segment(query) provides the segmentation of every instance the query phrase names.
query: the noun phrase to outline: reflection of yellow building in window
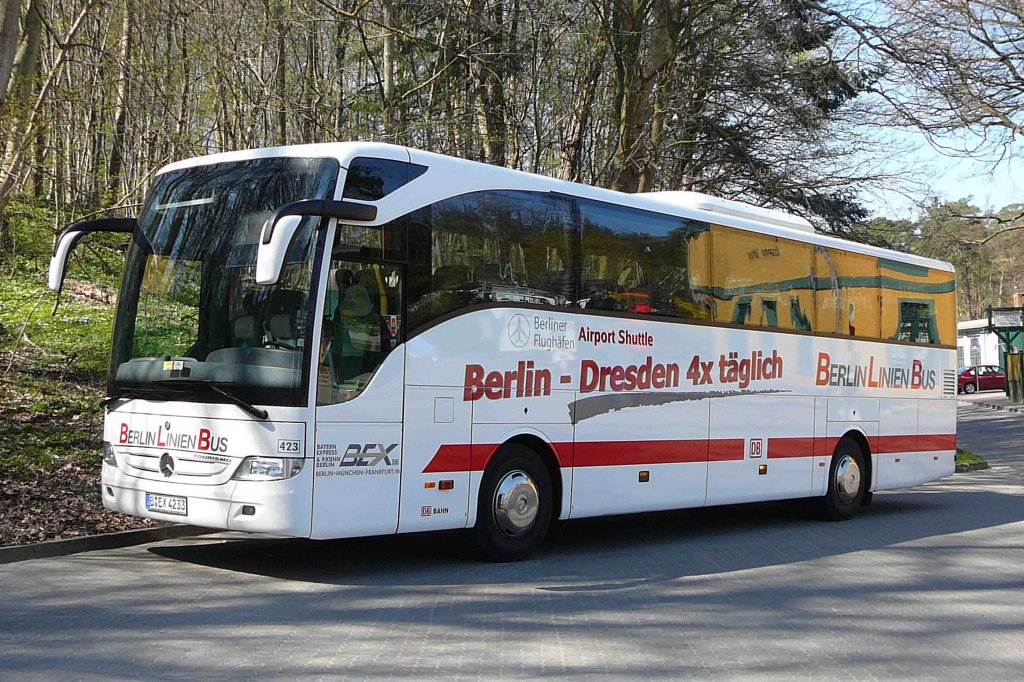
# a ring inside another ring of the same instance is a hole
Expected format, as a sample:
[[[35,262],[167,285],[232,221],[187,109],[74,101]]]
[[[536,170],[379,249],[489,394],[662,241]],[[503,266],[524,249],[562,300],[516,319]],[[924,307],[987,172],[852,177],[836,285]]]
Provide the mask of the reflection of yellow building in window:
[[[715,321],[728,323],[862,337],[950,345],[955,339],[954,274],[900,261],[833,248],[828,248],[763,234],[715,225],[689,241],[691,289],[711,299]]]
[[[879,271],[878,258],[834,249],[827,249],[836,274],[826,273],[836,287],[816,291],[822,309],[835,308],[838,312],[839,324],[838,329],[827,329],[842,335],[876,338],[880,338]]]
[[[955,274],[887,259],[879,259],[881,271],[882,328],[881,337],[885,339],[905,340],[952,345],[956,343],[956,305],[954,292]]]
[[[813,246],[772,236],[712,225],[712,229],[691,243],[691,254],[699,265],[709,264],[706,270],[691,263],[695,288],[712,298],[715,321],[787,329],[811,330],[813,322],[814,298],[812,268]]]

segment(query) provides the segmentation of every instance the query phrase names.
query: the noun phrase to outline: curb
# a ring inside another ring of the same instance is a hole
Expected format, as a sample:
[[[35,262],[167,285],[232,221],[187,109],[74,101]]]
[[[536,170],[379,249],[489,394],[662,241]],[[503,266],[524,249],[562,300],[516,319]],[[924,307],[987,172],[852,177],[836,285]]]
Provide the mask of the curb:
[[[119,548],[187,536],[205,535],[222,531],[183,524],[175,524],[159,527],[88,536],[46,541],[37,543],[4,547],[0,547],[0,564],[4,564],[42,558],[61,556],[96,550]]]
[[[958,400],[958,406],[972,407],[978,407],[988,409],[1018,413],[1024,413],[1024,404],[1020,405],[1015,405],[1004,404],[982,401],[962,401]]]

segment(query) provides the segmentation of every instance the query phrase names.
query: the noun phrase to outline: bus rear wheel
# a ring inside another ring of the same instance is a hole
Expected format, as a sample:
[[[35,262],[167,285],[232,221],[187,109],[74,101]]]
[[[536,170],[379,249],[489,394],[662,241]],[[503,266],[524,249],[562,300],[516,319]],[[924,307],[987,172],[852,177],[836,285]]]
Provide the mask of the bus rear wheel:
[[[836,447],[830,465],[827,491],[822,504],[823,515],[827,520],[840,521],[851,518],[863,502],[868,484],[865,477],[866,471],[864,454],[859,444],[850,438],[843,438]]]
[[[518,561],[524,559],[536,549],[546,536],[551,523],[553,507],[553,492],[551,479],[547,469],[537,454],[528,447],[513,443],[502,446],[487,468],[482,479],[478,498],[477,517],[474,533],[476,543],[485,558],[498,562]]]

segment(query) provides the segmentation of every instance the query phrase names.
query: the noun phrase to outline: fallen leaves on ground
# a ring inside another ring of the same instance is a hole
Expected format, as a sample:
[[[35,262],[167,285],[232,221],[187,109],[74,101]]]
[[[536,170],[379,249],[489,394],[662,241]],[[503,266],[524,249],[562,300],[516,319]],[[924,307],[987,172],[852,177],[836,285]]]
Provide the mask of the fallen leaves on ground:
[[[71,460],[56,464],[49,472],[41,468],[33,469],[31,478],[20,481],[0,475],[0,546],[18,545],[48,540],[100,534],[163,525],[152,520],[133,517],[107,510],[102,506],[99,468],[85,467]]]

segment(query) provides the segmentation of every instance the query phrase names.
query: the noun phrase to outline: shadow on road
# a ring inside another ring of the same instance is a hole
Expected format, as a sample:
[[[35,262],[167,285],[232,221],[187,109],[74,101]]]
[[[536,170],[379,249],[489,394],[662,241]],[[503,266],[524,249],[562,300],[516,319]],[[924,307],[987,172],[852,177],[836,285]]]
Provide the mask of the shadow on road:
[[[225,540],[215,536],[153,546],[147,551],[166,559],[247,574],[330,585],[377,586],[435,586],[475,584],[580,582],[580,589],[602,590],[700,575],[713,575],[892,547],[910,541],[1003,525],[1024,520],[1020,471],[1024,469],[1024,419],[1020,415],[996,414],[975,408],[961,409],[959,428],[961,441],[994,463],[990,471],[954,476],[932,485],[875,495],[875,503],[849,522],[831,523],[817,520],[808,502],[766,503],[566,522],[533,559],[517,564],[496,565],[479,562],[462,531],[327,541],[251,538]]]
[[[476,561],[461,532],[332,541],[289,540],[219,535],[5,566],[0,572],[0,678],[292,679],[296,678],[403,679],[667,679],[744,678],[1019,679],[1021,670],[1024,489],[1024,414],[1012,423],[975,409],[960,421],[964,444],[990,459],[993,468],[905,491],[878,494],[875,504],[847,523],[814,520],[806,504],[772,503],[571,522],[530,561],[497,565]]]
[[[516,564],[495,565],[479,562],[462,532],[326,541],[283,539],[235,539],[199,538],[180,544],[162,544],[148,549],[151,553],[175,561],[288,580],[341,585],[453,585],[588,579],[599,573],[603,585],[649,583],[689,576],[717,574],[884,548],[913,540],[1024,521],[1024,501],[1016,494],[952,491],[936,487],[876,495],[875,503],[852,520],[840,523],[818,521],[807,503],[768,503],[676,512],[569,521],[532,560]]]

